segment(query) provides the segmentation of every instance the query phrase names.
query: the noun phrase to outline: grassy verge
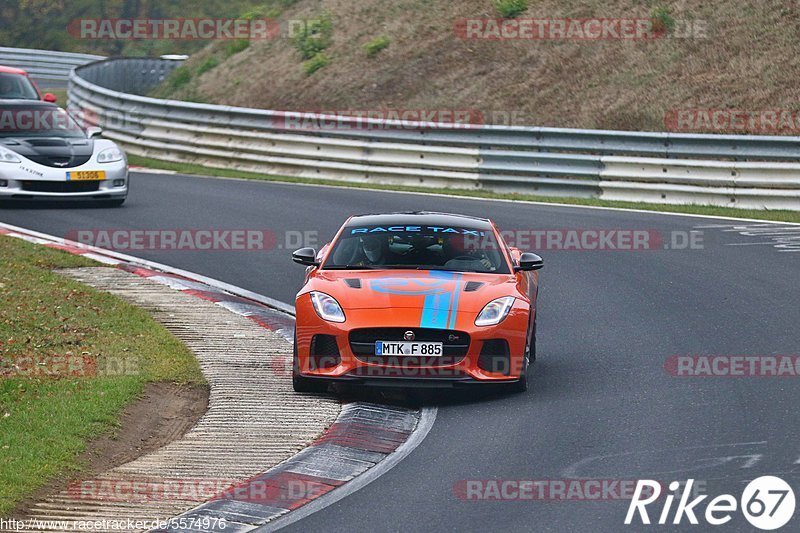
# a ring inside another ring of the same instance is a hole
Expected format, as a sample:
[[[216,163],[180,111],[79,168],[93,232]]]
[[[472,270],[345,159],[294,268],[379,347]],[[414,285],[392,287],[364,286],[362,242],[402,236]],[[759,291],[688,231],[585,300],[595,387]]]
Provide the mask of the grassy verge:
[[[165,381],[183,383],[204,383],[196,360],[188,349],[145,312],[107,293],[97,291],[52,272],[54,268],[93,266],[98,264],[85,258],[35,245],[10,237],[0,236],[0,374],[0,517],[8,514],[17,502],[55,476],[82,467],[76,461],[88,440],[115,430],[118,426],[118,415],[124,406],[136,398],[148,381]]]
[[[366,189],[445,194],[456,197],[497,199],[621,208],[664,212],[758,219],[762,220],[800,223],[800,211],[742,209],[699,205],[671,205],[561,197],[555,197],[510,193],[500,193],[484,190],[469,190],[355,183],[332,180],[299,178],[295,177],[268,175],[231,169],[214,168],[194,164],[170,162],[137,156],[129,155],[129,161],[131,165],[177,171],[184,174],[251,179],[280,182],[330,185]]]

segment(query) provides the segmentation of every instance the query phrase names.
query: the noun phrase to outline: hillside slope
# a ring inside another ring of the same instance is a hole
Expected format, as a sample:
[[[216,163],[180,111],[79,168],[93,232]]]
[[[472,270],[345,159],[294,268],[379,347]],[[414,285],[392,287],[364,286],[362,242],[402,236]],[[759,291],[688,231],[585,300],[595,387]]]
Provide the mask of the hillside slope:
[[[666,20],[702,20],[707,27],[705,38],[665,38],[650,40],[466,40],[458,37],[454,29],[457,19],[499,16],[490,0],[324,0],[300,0],[284,10],[280,20],[285,29],[289,19],[317,18],[327,12],[332,26],[330,46],[323,52],[330,63],[307,75],[300,52],[289,37],[254,42],[239,52],[228,43],[215,43],[199,53],[156,95],[244,106],[291,110],[479,109],[489,122],[505,123],[507,115],[514,114],[516,123],[571,127],[664,130],[666,112],[687,108],[752,110],[796,108],[800,91],[797,81],[800,64],[800,10],[795,3],[759,0],[713,3],[700,0],[653,2],[578,0],[533,0],[520,18],[648,18],[659,11],[670,10]],[[369,58],[363,45],[384,35],[389,46]]]
[[[194,40],[93,39],[80,38],[74,31],[82,19],[172,19],[182,17],[199,19],[209,17],[218,18],[242,16],[254,8],[264,11],[276,12],[294,0],[192,0],[190,6],[184,5],[189,3],[170,0],[1,0],[0,5],[0,46],[97,53],[102,55],[157,56],[163,54],[194,53],[208,41]]]

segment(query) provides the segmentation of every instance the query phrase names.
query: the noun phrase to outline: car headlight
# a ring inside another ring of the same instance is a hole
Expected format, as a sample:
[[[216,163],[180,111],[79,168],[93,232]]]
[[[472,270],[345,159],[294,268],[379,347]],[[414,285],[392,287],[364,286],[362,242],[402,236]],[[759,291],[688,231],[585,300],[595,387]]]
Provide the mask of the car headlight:
[[[19,163],[22,161],[17,154],[11,150],[1,147],[0,148],[0,162],[11,163]]]
[[[312,303],[317,314],[324,320],[334,322],[345,322],[345,316],[343,311],[336,299],[324,293],[313,291],[310,294]]]
[[[475,326],[485,326],[496,325],[505,319],[513,305],[515,298],[511,296],[498,298],[488,303],[479,314],[475,321]]]
[[[118,161],[122,160],[124,156],[122,152],[119,148],[115,147],[111,147],[103,150],[97,154],[97,159],[98,163],[109,163]]]

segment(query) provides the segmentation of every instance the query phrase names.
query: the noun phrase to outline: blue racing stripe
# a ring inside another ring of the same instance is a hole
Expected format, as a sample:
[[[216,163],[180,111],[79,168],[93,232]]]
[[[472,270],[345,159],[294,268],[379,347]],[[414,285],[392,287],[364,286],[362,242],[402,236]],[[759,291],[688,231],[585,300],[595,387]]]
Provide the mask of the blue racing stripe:
[[[439,329],[453,329],[456,323],[459,297],[461,288],[461,273],[442,271],[429,271],[429,278],[412,278],[408,279],[389,277],[372,280],[370,284],[372,289],[377,292],[410,296],[424,296],[420,327]],[[455,281],[453,289],[447,291],[446,286],[448,281]]]
[[[423,304],[423,309],[421,317],[420,327],[439,329],[447,329],[450,316],[452,309],[453,292],[436,291],[425,296]],[[451,272],[435,271],[430,271],[431,278],[446,281],[456,279],[457,274]]]
[[[458,308],[458,304],[461,290],[460,289],[460,282],[461,274],[455,274],[456,283],[454,284],[453,295],[453,301],[451,310],[450,315],[450,321],[448,327],[450,329],[455,329]]]

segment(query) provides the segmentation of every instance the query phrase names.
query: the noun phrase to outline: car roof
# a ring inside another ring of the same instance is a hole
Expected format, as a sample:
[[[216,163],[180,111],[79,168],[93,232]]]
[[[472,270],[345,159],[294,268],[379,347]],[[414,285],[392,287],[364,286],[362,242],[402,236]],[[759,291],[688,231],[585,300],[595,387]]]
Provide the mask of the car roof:
[[[4,73],[13,74],[23,75],[27,76],[27,72],[25,70],[14,67],[4,66],[5,65],[0,65],[0,73]]]
[[[355,225],[364,226],[377,226],[390,224],[436,226],[467,226],[477,229],[492,229],[492,224],[489,219],[457,214],[422,211],[414,212],[395,212],[389,213],[356,215],[350,218],[346,225],[350,227]]]
[[[55,109],[61,109],[57,104],[40,100],[30,99],[6,99],[0,98],[0,109],[5,108],[15,108],[20,107],[28,109],[32,108]]]

